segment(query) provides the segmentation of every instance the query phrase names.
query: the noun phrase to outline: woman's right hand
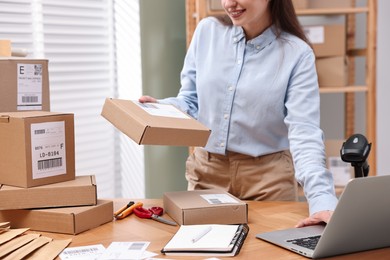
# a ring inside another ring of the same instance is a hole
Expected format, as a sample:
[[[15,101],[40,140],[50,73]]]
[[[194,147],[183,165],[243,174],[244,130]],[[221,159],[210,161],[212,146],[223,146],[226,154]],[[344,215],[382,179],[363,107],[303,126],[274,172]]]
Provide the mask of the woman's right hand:
[[[157,99],[154,98],[150,96],[142,96],[139,98],[139,102],[142,103],[149,103],[147,102],[152,103],[157,103]]]

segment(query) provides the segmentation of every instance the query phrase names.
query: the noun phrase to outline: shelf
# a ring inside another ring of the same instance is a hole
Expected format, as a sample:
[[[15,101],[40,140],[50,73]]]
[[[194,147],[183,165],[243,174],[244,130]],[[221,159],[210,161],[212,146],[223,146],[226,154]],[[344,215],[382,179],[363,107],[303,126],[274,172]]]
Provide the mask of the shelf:
[[[349,93],[362,92],[366,92],[368,91],[368,87],[366,86],[345,86],[343,87],[320,87],[320,93]]]
[[[296,14],[302,16],[307,16],[326,15],[342,15],[349,14],[366,13],[369,11],[368,7],[354,7],[350,8],[326,8],[318,9],[298,9],[296,10]]]

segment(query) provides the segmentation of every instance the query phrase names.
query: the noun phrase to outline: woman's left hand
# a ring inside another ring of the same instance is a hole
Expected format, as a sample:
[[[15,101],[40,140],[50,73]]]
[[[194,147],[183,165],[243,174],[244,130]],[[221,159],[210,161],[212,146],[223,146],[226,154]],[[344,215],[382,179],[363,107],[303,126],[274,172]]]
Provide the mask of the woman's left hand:
[[[333,211],[320,211],[307,218],[300,221],[299,221],[295,227],[299,228],[300,227],[315,225],[325,222],[326,224],[329,221],[333,213]]]

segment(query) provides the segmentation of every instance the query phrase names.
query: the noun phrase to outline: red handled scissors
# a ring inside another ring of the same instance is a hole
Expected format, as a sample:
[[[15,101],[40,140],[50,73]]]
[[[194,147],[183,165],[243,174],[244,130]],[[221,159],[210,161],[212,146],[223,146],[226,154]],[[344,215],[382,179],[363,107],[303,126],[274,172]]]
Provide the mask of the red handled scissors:
[[[163,208],[161,207],[152,207],[148,209],[146,209],[142,207],[138,207],[133,209],[133,211],[135,215],[141,218],[153,219],[160,222],[170,225],[176,226],[177,225],[175,222],[165,219],[161,217],[163,214]]]

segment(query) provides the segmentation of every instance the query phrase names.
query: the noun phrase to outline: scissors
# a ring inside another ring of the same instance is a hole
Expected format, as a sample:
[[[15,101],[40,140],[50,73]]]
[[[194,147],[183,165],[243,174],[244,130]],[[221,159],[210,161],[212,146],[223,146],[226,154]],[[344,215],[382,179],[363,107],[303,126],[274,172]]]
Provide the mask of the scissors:
[[[152,207],[148,209],[146,209],[141,206],[142,207],[138,207],[134,208],[134,211],[133,211],[135,215],[141,218],[153,219],[157,221],[161,222],[165,224],[176,226],[177,225],[175,222],[165,219],[162,217],[161,216],[163,213],[163,208],[161,207]]]

